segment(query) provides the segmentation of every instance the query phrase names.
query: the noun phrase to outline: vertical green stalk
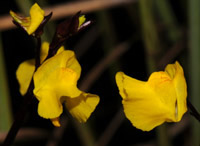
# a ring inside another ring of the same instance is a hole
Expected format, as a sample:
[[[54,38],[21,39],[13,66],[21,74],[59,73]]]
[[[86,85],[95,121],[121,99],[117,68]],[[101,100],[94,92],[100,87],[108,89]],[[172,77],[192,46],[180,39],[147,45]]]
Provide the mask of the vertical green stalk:
[[[116,36],[114,31],[113,28],[112,20],[110,19],[109,14],[107,11],[101,11],[97,13],[97,14],[99,21],[98,26],[99,24],[99,29],[101,30],[103,37],[104,48],[109,49],[104,51],[109,52],[112,48],[113,47],[115,42],[116,42],[116,37],[114,36]]]
[[[97,13],[97,14],[99,21],[98,25],[100,30],[101,30],[101,33],[103,37],[103,47],[105,54],[107,54],[111,51],[112,51],[113,48],[116,42],[115,31],[112,29],[114,28],[112,22],[112,21],[109,16],[109,13],[106,11],[101,11]],[[115,63],[111,65],[110,68],[109,67],[111,77],[114,77],[116,72],[117,72],[118,67],[119,69],[118,63]]]
[[[189,19],[190,29],[189,38],[190,44],[189,42],[190,54],[190,74],[191,82],[190,89],[191,91],[192,103],[199,112],[200,110],[200,64],[199,66],[200,62],[200,11],[199,7],[200,5],[200,1],[198,0],[190,0],[189,3]],[[200,144],[200,124],[197,120],[193,119],[192,123],[193,127],[193,137],[192,135],[193,140],[193,144],[190,144],[196,146]]]
[[[169,136],[167,132],[167,125],[165,124],[160,125],[157,129],[156,128],[158,142],[157,142],[159,146],[171,146],[171,142],[169,138]]]
[[[82,124],[77,122],[76,120],[72,119],[72,121],[74,125],[74,126],[76,129],[81,142],[82,146],[94,146],[95,142],[95,138],[93,137],[95,137],[93,132],[91,128],[90,127],[89,123]]]
[[[178,28],[176,19],[173,12],[171,8],[168,0],[155,0],[155,2],[158,13],[160,16],[166,29],[167,29],[168,36],[170,41],[175,42],[179,37],[180,39],[180,30]]]
[[[146,62],[148,69],[149,74],[154,71],[156,70],[156,59],[160,50],[160,46],[159,39],[156,28],[153,11],[153,1],[151,0],[141,0],[139,1],[139,5],[141,16],[142,27],[143,35],[143,39],[145,44],[146,50]],[[170,141],[168,136],[167,134],[166,127],[165,123],[157,128],[157,131],[158,145],[163,146],[170,146]]]
[[[9,89],[8,88],[6,72],[5,68],[4,55],[2,42],[1,33],[0,36],[0,131],[8,131],[11,126],[12,121],[10,101]]]
[[[142,29],[144,44],[145,42],[146,52],[147,62],[147,66],[149,73],[155,71],[156,66],[155,62],[156,63],[155,59],[156,55],[158,52],[160,47],[159,42],[158,36],[156,28],[154,21],[153,12],[153,5],[152,0],[140,0],[139,3],[140,10],[141,16]]]

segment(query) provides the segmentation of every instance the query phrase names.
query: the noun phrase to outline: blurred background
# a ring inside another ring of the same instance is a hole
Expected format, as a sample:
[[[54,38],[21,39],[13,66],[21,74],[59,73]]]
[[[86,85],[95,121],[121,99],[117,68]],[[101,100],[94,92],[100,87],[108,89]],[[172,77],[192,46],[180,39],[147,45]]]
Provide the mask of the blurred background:
[[[86,19],[94,22],[91,26],[83,31],[67,40],[64,48],[74,50],[79,61],[82,67],[82,73],[78,85],[80,89],[100,96],[100,102],[86,124],[81,124],[71,118],[67,111],[61,115],[61,128],[55,128],[50,121],[39,117],[37,113],[37,99],[31,107],[31,111],[27,115],[23,124],[15,140],[14,146],[41,146],[69,146],[73,145],[86,146],[195,146],[200,146],[200,124],[187,111],[180,123],[167,123],[160,126],[149,132],[144,132],[133,127],[129,120],[125,118],[122,107],[121,100],[115,81],[115,76],[116,72],[121,71],[130,76],[141,80],[146,81],[151,72],[162,70],[169,63],[174,63],[177,59],[183,67],[188,85],[188,98],[199,112],[200,110],[200,8],[200,1],[196,0],[107,0],[48,0],[44,1],[38,0],[8,0],[1,1],[0,8],[0,146],[4,139],[15,118],[17,112],[23,102],[23,98],[19,92],[19,86],[15,74],[17,68],[20,63],[26,60],[34,57],[34,50],[36,43],[34,39],[12,24],[12,20],[9,14],[9,9],[27,16],[28,16],[30,7],[36,2],[44,9],[46,15],[52,11],[53,16],[50,22],[46,25],[42,39],[50,42],[55,31],[56,25],[81,10],[86,15]]]

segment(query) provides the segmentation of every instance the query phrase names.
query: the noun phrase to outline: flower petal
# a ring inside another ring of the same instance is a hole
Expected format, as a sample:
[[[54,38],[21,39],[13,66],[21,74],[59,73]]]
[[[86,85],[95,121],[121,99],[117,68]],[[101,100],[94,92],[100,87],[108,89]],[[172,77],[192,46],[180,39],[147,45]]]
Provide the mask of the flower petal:
[[[73,56],[70,58],[68,60],[66,64],[66,67],[71,69],[76,72],[77,76],[77,81],[80,77],[81,73],[81,67],[79,63],[73,53]]]
[[[60,116],[60,115],[63,111],[62,105],[60,101],[60,97],[55,94],[57,93],[55,93],[50,90],[46,89],[47,90],[42,90],[41,92],[37,92],[37,97],[41,97],[37,99],[39,100],[38,108],[38,113],[41,117],[49,119],[55,119]]]
[[[31,60],[25,61],[20,64],[16,72],[16,76],[20,86],[20,92],[23,96],[26,93],[32,78],[35,68],[35,62],[32,58]]]
[[[75,98],[66,98],[66,103],[65,103],[67,108],[73,117],[77,119],[80,122],[86,122],[88,118],[89,118],[91,114],[94,110],[99,102],[99,97],[96,95],[92,94],[82,93],[81,95]]]
[[[40,63],[44,63],[42,62],[44,61],[48,54],[49,48],[49,43],[47,42],[43,42],[41,47],[40,54]]]
[[[43,20],[44,18],[44,11],[39,7],[37,3],[36,3],[31,7],[30,11],[30,15],[31,21],[30,25],[27,29],[27,32],[29,35],[36,31],[36,30],[39,26]]]
[[[173,81],[174,87],[176,91],[177,101],[177,109],[178,121],[180,121],[182,117],[182,116],[187,110],[186,97],[187,99],[187,88],[186,81],[185,79],[183,70],[179,63],[178,64],[177,60],[175,64],[169,64],[165,69],[165,71],[173,76]]]
[[[177,98],[176,91],[173,84],[173,81],[167,73],[165,72],[159,71],[161,72],[156,72],[152,73],[148,80],[147,84],[151,89],[157,96],[162,103],[167,106],[175,113],[176,109],[176,104]],[[173,117],[170,118],[174,120],[172,121],[176,121],[175,116],[176,116],[174,113]]]
[[[139,81],[128,76],[121,72],[120,72],[116,74],[116,81],[121,95],[123,99],[122,104],[123,104],[124,110],[126,116],[132,123],[135,127],[145,131],[148,131],[161,124],[166,121],[177,121],[176,116],[176,93],[174,87],[173,89],[173,84],[170,77],[164,72],[156,72],[151,75],[148,81],[149,82],[145,82]]]
[[[55,127],[60,127],[61,126],[60,123],[59,118],[55,118],[51,119],[52,123]]]
[[[121,95],[123,99],[129,99],[130,97],[130,95],[134,94],[136,97],[139,96],[144,93],[143,90],[144,85],[145,87],[145,82],[137,80],[126,75],[122,72],[118,72],[116,75],[116,82],[119,89],[120,95]]]
[[[55,93],[60,99],[61,97],[62,96],[68,96],[72,98],[79,96],[81,93],[81,91],[77,88],[76,83],[77,85],[77,77],[76,73],[72,70],[68,68],[59,68],[54,71],[50,73],[43,71],[42,66],[34,75],[34,80],[35,86],[34,93],[38,99],[46,98],[45,94],[41,94],[45,96],[40,96],[40,92],[46,92],[46,90],[48,90]],[[41,76],[42,77],[44,78],[42,80]],[[46,78],[45,76],[46,74]],[[42,76],[41,75],[42,73]]]
[[[79,17],[79,24],[78,28],[84,23],[86,19],[84,15],[83,15]]]
[[[135,127],[144,131],[149,131],[165,122],[167,116],[168,118],[170,111],[168,113],[168,109],[158,100],[151,100],[150,98],[154,98],[155,97],[151,95],[147,96],[150,97],[147,99],[144,98],[146,97],[141,97],[140,99],[132,100],[123,100],[122,102],[124,109],[125,114],[126,116],[131,122]]]
[[[81,91],[77,88],[76,84],[77,80],[77,76],[75,72],[73,70],[66,68],[59,68],[54,71],[50,73],[46,72],[43,72],[43,68],[41,67],[34,75],[34,81],[35,85],[34,94],[39,101],[38,110],[39,115],[45,118],[50,118],[50,119],[54,118],[59,117],[62,112],[62,108],[61,97],[63,96],[76,97],[80,95]],[[45,73],[46,75],[46,80],[45,77]],[[43,76],[39,75],[43,74]],[[43,77],[43,79],[41,78],[39,77]]]
[[[38,69],[35,73],[34,76],[34,83],[35,85],[34,94],[37,95],[37,92],[41,92],[41,89],[43,89],[47,88],[52,90],[61,96],[64,96],[75,97],[79,96],[81,92],[76,86],[78,78],[80,75],[70,68],[68,68],[68,66],[71,67],[78,66],[80,69],[80,66],[77,61],[73,61],[75,57],[73,52],[71,51],[64,51],[57,55],[56,55],[49,59],[44,62]],[[78,64],[74,65],[71,64],[73,62]]]

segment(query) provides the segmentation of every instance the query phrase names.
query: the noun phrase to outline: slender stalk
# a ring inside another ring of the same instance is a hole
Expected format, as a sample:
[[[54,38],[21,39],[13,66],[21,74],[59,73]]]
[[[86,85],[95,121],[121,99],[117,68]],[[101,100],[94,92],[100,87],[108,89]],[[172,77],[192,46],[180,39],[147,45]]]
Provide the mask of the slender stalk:
[[[34,98],[35,97],[33,93],[34,86],[33,77],[31,81],[31,82],[28,88],[27,92],[24,96],[24,100],[23,104],[19,110],[16,116],[16,118],[4,141],[3,146],[9,146],[13,143],[16,136],[21,126],[22,126],[27,113],[29,110],[29,108]],[[40,65],[40,61],[39,56],[40,58],[39,54],[41,46],[41,39],[39,36],[37,39],[36,56],[35,55],[36,61],[36,65],[35,72]]]
[[[2,42],[1,33],[0,35],[0,131],[5,131],[9,130],[10,127],[12,123],[12,117],[11,113],[10,98],[8,86],[6,72],[5,64],[4,59],[3,45]]]
[[[189,38],[190,58],[190,75],[191,80],[190,88],[192,100],[192,104],[195,106],[198,111],[200,111],[200,89],[199,91],[200,83],[200,65],[199,67],[200,60],[200,40],[199,42],[200,34],[200,8],[199,10],[200,1],[198,0],[190,0],[189,3],[189,23],[190,29]],[[193,139],[192,140],[193,143],[190,145],[194,145],[196,146],[200,144],[200,138],[199,140],[200,134],[200,126],[199,122],[195,119],[194,118],[192,125],[193,129],[192,136]]]
[[[167,30],[168,37],[171,42],[176,42],[180,37],[180,29],[178,27],[176,18],[174,14],[170,5],[170,2],[167,0],[155,0],[156,6],[157,4],[158,13],[160,16],[162,20],[164,25]]]
[[[36,60],[35,65],[36,68],[35,69],[35,72],[40,65],[41,65],[40,62],[40,52],[41,42],[41,38],[39,37],[37,37],[37,49],[35,51],[35,62]]]
[[[159,38],[157,32],[154,20],[153,13],[153,5],[152,0],[140,0],[139,3],[140,10],[141,16],[142,27],[143,39],[145,44],[146,52],[146,56],[147,60],[146,62],[149,73],[155,71],[156,67],[156,60],[155,60],[158,55],[158,52],[160,48]]]
[[[97,14],[99,21],[99,25],[98,23],[99,29],[100,29],[102,33],[101,32],[103,40],[102,43],[103,41],[103,50],[105,54],[107,54],[112,51],[114,46],[116,43],[116,36],[112,21],[110,17],[109,18],[110,14],[106,11],[101,11],[97,13]],[[109,68],[111,78],[112,77],[116,75],[114,74],[118,71],[119,67],[119,64],[120,63],[117,62],[113,63]]]
[[[90,127],[89,123],[85,124],[78,123],[74,118],[71,118],[72,122],[72,123],[74,126],[80,139],[81,145],[84,146],[94,146],[95,141],[94,134],[91,128]]]
[[[200,115],[198,111],[196,109],[191,103],[188,99],[187,101],[187,105],[191,111],[190,114],[194,116],[196,119],[197,120],[200,122]]]
[[[119,110],[112,119],[109,124],[100,137],[97,142],[95,146],[104,146],[108,145],[110,141],[114,135],[115,133],[118,129],[124,120],[125,118],[123,111],[123,110],[121,107]]]

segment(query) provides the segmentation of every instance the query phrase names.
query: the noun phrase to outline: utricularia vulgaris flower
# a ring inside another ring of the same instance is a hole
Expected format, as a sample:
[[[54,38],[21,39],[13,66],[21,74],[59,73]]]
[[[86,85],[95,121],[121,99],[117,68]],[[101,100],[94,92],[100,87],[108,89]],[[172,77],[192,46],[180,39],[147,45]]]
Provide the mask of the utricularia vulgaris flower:
[[[33,76],[34,84],[35,87],[33,91],[34,94],[39,101],[38,108],[38,114],[44,118],[51,119],[55,126],[59,126],[59,117],[63,111],[63,107],[62,104],[64,103],[66,107],[69,111],[73,117],[74,117],[80,122],[86,122],[86,121],[94,110],[99,102],[99,96],[92,94],[83,92],[77,88],[77,82],[80,76],[81,72],[81,67],[78,62],[73,51],[66,50],[62,47],[58,50],[56,55],[44,61],[47,55],[49,47],[49,45],[46,41],[42,46],[41,53],[41,61],[42,65],[41,65],[34,74],[35,66],[35,60],[33,59],[21,63],[17,70],[16,75],[20,85],[20,92],[23,96],[26,92]]]
[[[30,17],[24,17],[19,15],[12,11],[10,11],[10,14],[16,23],[18,23],[29,35],[33,34],[40,25],[42,22],[44,18],[44,12],[39,6],[36,2],[31,8],[30,11]]]
[[[180,121],[183,115],[187,110],[186,100],[187,94],[187,88],[183,70],[179,63],[175,61],[175,64],[169,64],[165,69],[165,71],[161,71],[152,73],[149,78],[147,82],[137,80],[126,75],[122,72],[118,72],[116,75],[116,82],[119,89],[119,92],[122,97],[122,102],[124,110],[126,116],[136,128],[140,129],[144,131],[149,131],[165,122],[176,122]]]
[[[20,92],[23,96],[27,93],[34,93],[29,96],[34,96],[39,100],[38,107],[38,114],[42,117],[47,119],[51,119],[52,123],[56,126],[60,126],[59,118],[63,111],[63,103],[73,117],[77,119],[80,122],[86,122],[89,117],[96,107],[99,102],[99,96],[92,94],[83,92],[77,88],[77,82],[80,77],[81,73],[81,67],[77,60],[73,51],[69,50],[65,50],[61,47],[64,42],[70,37],[89,25],[90,21],[85,21],[85,17],[80,15],[80,11],[76,14],[69,20],[64,21],[63,23],[59,24],[57,28],[51,43],[44,42],[41,47],[41,36],[43,32],[43,28],[46,23],[51,17],[52,13],[51,12],[48,16],[44,16],[44,11],[37,5],[39,4],[34,4],[30,10],[30,17],[22,17],[18,15],[11,10],[10,13],[14,20],[13,21],[16,25],[25,30],[28,34],[37,37],[38,46],[36,50],[36,59],[32,59],[24,62],[20,64],[16,72],[16,75],[20,85]]]

